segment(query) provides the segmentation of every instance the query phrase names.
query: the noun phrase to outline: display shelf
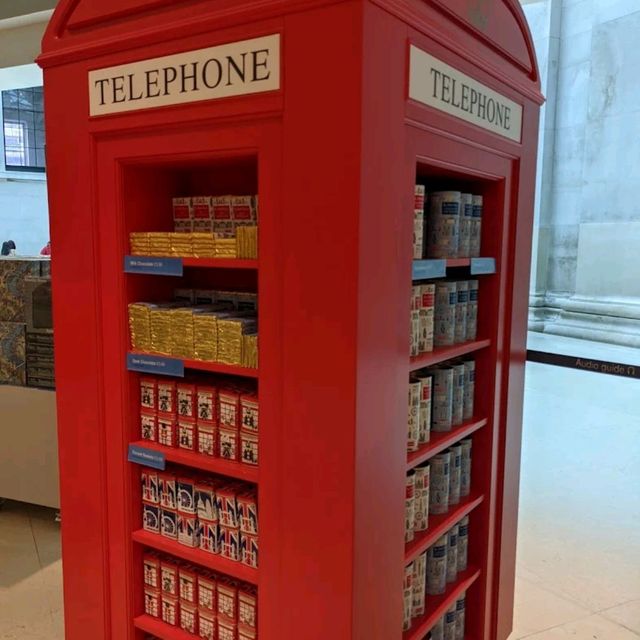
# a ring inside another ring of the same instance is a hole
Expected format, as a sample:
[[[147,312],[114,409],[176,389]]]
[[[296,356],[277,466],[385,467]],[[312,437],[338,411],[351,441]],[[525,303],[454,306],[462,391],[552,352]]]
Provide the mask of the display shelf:
[[[444,347],[436,348],[432,351],[410,358],[410,371],[414,371],[419,369],[437,364],[441,362],[475,352],[488,347],[491,343],[490,339],[479,340],[466,342],[456,345]]]
[[[416,451],[408,454],[407,463],[407,470],[410,470],[428,460],[434,456],[448,448],[460,440],[467,437],[487,424],[487,418],[479,419],[475,418],[454,428],[448,432],[437,432],[431,431],[430,440],[429,442]]]
[[[434,544],[437,540],[454,526],[458,522],[472,511],[484,500],[484,495],[472,494],[472,495],[461,499],[460,503],[456,505],[445,514],[429,516],[429,527],[426,531],[417,533],[414,540],[405,545],[405,564],[408,564]]]
[[[145,614],[134,618],[134,626],[140,630],[153,635],[162,640],[193,640],[198,637],[185,631],[178,627],[167,624],[161,620]]]
[[[160,444],[144,440],[133,442],[133,445],[162,453],[167,461],[211,473],[219,474],[236,479],[257,484],[259,475],[257,467],[240,463],[212,457],[178,448],[166,447]]]
[[[141,530],[133,532],[132,537],[135,542],[193,563],[254,585],[258,585],[258,570],[227,559],[219,555],[184,546],[175,541],[169,540],[160,535]]]
[[[219,269],[233,269],[254,270],[258,269],[258,259],[206,258],[184,257],[182,260],[184,267],[196,268]]]
[[[427,607],[424,615],[414,621],[412,627],[403,634],[403,640],[423,640],[425,636],[433,626],[446,612],[460,595],[470,587],[478,578],[480,574],[480,569],[474,568],[469,568],[468,570],[460,574],[455,582],[448,586],[444,594],[437,596],[427,596]]]
[[[135,371],[143,373],[163,375],[163,367],[166,371],[166,375],[177,375],[181,377],[180,369],[188,369],[236,376],[240,377],[259,378],[259,369],[256,369],[216,362],[209,362],[194,360],[183,359],[159,354],[135,351],[130,351],[127,366],[130,371]],[[130,360],[134,357],[145,357],[156,364],[149,367],[132,365]],[[158,361],[164,363],[162,368],[157,366]]]

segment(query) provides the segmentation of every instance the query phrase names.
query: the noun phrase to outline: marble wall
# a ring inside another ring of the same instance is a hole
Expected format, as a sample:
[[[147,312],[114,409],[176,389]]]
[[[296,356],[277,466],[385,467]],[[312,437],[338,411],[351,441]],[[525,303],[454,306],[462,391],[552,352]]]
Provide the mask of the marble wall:
[[[530,323],[531,328],[546,332],[640,347],[640,279],[634,275],[639,272],[635,258],[640,251],[640,87],[638,80],[640,65],[640,0],[529,0],[522,2],[537,48],[546,103],[542,114],[539,155]]]

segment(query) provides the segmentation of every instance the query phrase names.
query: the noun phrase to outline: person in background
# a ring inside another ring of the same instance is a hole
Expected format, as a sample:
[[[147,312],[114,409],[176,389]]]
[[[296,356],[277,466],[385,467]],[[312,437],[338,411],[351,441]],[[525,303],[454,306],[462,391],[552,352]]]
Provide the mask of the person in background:
[[[45,256],[51,256],[51,243],[49,240],[46,245],[41,249],[40,255]]]
[[[5,256],[12,256],[16,254],[16,246],[14,241],[10,240],[3,242],[1,252],[0,250],[0,255]]]

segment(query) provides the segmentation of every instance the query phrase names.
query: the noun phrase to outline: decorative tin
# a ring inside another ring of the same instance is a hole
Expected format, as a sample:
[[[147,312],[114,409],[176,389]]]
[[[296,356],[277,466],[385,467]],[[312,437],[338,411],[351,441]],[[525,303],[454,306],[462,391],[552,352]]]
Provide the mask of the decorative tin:
[[[409,384],[409,396],[408,419],[407,450],[411,452],[417,451],[419,445],[420,425],[420,412],[421,390],[421,383],[418,381],[411,381]]]
[[[448,537],[446,534],[440,538],[428,549],[427,556],[427,595],[438,595],[443,594],[446,588],[447,566],[447,551]]]
[[[450,454],[449,499],[449,505],[454,505],[459,504],[461,492],[461,476],[462,454],[462,446],[458,444],[453,446],[449,450]]]
[[[459,243],[461,193],[455,191],[431,192],[429,198],[429,213],[427,221],[427,257],[432,258],[451,258],[457,256]]]
[[[162,621],[172,626],[178,626],[179,606],[178,599],[164,593],[162,595]]]
[[[418,617],[424,614],[425,610],[426,584],[427,552],[423,552],[413,563],[414,569],[412,595],[412,618]]]
[[[447,611],[444,617],[444,634],[443,636],[444,640],[455,640],[456,634],[456,604],[455,601]]]
[[[472,455],[472,441],[469,437],[461,442],[461,469],[460,492],[461,497],[470,495],[471,485]]]
[[[446,432],[451,430],[452,426],[453,398],[454,368],[442,366],[432,370],[433,376],[433,390],[432,421],[431,430],[434,432]]]
[[[197,623],[197,609],[193,605],[180,601],[180,625],[181,629],[190,634],[195,634],[198,628]]]
[[[449,452],[444,452],[433,457],[430,462],[430,504],[429,513],[434,515],[447,513],[449,506],[450,464],[451,457]]]
[[[468,544],[469,522],[469,516],[465,516],[459,523],[458,540],[458,554],[457,558],[458,564],[458,572],[466,571],[468,564]]]
[[[413,540],[415,536],[415,500],[416,474],[413,472],[407,474],[406,481],[405,521],[405,542],[409,542]]]
[[[240,561],[244,564],[250,567],[257,568],[258,564],[259,551],[258,548],[258,536],[242,533],[240,535],[240,546],[241,550],[240,557]]]
[[[169,414],[176,414],[176,383],[172,381],[167,381],[159,380],[157,384],[158,400],[158,411]]]
[[[177,478],[177,494],[178,512],[190,515],[194,515],[196,513],[195,492],[195,482],[190,478],[185,476]]]
[[[238,592],[238,616],[239,624],[252,628],[257,628],[257,595],[255,590],[244,589]]]
[[[237,509],[237,513],[240,529],[242,533],[254,535],[258,535],[258,513],[257,498],[255,494],[251,493],[239,494],[236,499]]]
[[[455,324],[454,341],[456,344],[461,343],[466,341],[467,323],[467,312],[469,289],[468,281],[459,281],[456,283],[457,287],[457,298],[455,314]]]
[[[258,451],[259,447],[258,442],[258,437],[257,433],[246,432],[242,430],[240,431],[241,451],[241,462],[252,465],[258,465]]]
[[[195,490],[196,510],[197,515],[200,520],[205,520],[211,522],[217,522],[217,516],[215,490],[211,482],[196,482]]]
[[[435,303],[434,334],[434,343],[435,347],[452,346],[455,342],[456,314],[456,309],[458,301],[457,288],[457,283],[453,281],[441,281],[436,284]]]
[[[432,413],[433,375],[418,372],[417,378],[420,383],[419,429],[418,434],[418,445],[427,444],[430,440]]]
[[[483,203],[483,196],[479,195],[473,195],[473,214],[470,235],[470,249],[469,253],[470,257],[480,257],[482,229]]]
[[[160,533],[160,510],[158,505],[143,502],[143,530],[156,534]]]
[[[472,419],[474,414],[475,382],[475,370],[476,368],[474,360],[468,360],[464,362],[465,366],[464,403],[463,416],[464,421],[468,421]]]
[[[240,399],[241,411],[241,429],[248,432],[258,432],[259,428],[259,406],[257,397],[250,395],[242,395]]]
[[[204,551],[216,554],[220,552],[219,545],[219,536],[217,523],[201,520],[198,521],[199,541],[199,548]]]
[[[178,420],[178,447],[186,450],[195,451],[197,442],[196,423],[191,419],[184,418],[180,417]]]
[[[197,518],[195,516],[179,513],[178,516],[178,542],[185,546],[193,548],[199,547],[199,530]]]
[[[414,531],[423,531],[427,530],[429,522],[429,505],[430,483],[430,468],[428,464],[415,468],[415,512]]]
[[[177,484],[176,477],[172,474],[168,472],[160,472],[158,475],[159,479],[160,499],[161,505],[163,508],[177,510]]]
[[[198,424],[202,423],[202,422],[215,423],[217,414],[217,407],[216,403],[217,391],[214,387],[202,386],[198,385],[197,390],[197,416]]]
[[[452,412],[452,426],[457,426],[462,424],[464,415],[464,397],[466,378],[466,368],[464,363],[455,362],[452,366],[454,372],[453,375]]]
[[[178,515],[177,510],[161,508],[161,534],[162,536],[172,540],[178,540]]]
[[[159,618],[161,609],[160,600],[160,594],[159,590],[147,587],[144,591],[144,609],[146,614],[155,618]]]
[[[479,280],[470,280],[468,283],[469,291],[467,307],[467,318],[466,337],[467,341],[471,341],[476,340],[477,336],[478,309],[479,293]]]
[[[197,601],[197,589],[196,572],[188,566],[181,566],[179,569],[179,596],[181,601],[195,605]]]
[[[461,200],[460,225],[460,231],[458,251],[457,256],[463,258],[470,257],[470,238],[472,229],[473,209],[473,198],[472,194],[466,193],[461,193]]]
[[[140,415],[141,433],[141,439],[149,441],[157,441],[157,415],[145,412]]]
[[[463,592],[460,597],[456,601],[456,619],[455,640],[464,640],[465,630],[466,604],[466,592]]]
[[[154,553],[146,552],[143,557],[143,579],[145,585],[154,589],[160,589],[160,560]]]
[[[217,603],[218,607],[217,611],[220,618],[232,621],[237,621],[238,595],[238,588],[230,581],[219,580],[217,584]]]
[[[197,577],[198,601],[198,607],[208,611],[215,612],[216,608],[216,582],[213,578],[206,575],[199,574]]]
[[[161,560],[161,588],[162,592],[175,597],[178,597],[178,566],[176,562],[169,560]]]
[[[140,382],[141,409],[154,412],[157,408],[157,382],[154,378],[141,377]]]
[[[458,571],[457,558],[458,529],[458,525],[454,525],[448,532],[447,555],[447,583],[453,583],[457,578]]]
[[[160,414],[157,418],[158,442],[163,445],[169,447],[176,447],[178,439],[177,427],[175,419],[171,416]]]
[[[217,620],[214,613],[200,609],[199,612],[199,637],[205,640],[215,640],[218,638],[217,629]]]

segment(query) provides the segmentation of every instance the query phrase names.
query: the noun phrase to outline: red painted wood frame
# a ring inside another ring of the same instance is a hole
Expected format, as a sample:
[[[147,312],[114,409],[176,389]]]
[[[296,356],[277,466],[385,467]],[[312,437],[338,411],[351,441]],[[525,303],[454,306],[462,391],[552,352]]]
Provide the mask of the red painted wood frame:
[[[143,638],[133,622],[142,612],[141,549],[149,537],[135,532],[140,526],[139,470],[125,462],[127,444],[136,439],[136,375],[124,370],[128,346],[126,303],[137,297],[170,295],[171,279],[126,275],[121,271],[129,230],[169,229],[168,200],[178,188],[204,189],[217,179],[226,187],[254,185],[260,196],[260,258],[255,269],[188,268],[184,282],[257,288],[260,299],[260,467],[258,471],[261,561],[258,571],[241,574],[259,585],[259,638],[400,639],[403,564],[440,531],[470,512],[470,569],[405,637],[418,639],[461,591],[468,588],[468,638],[504,640],[511,629],[523,377],[538,111],[541,101],[533,45],[516,0],[469,5],[464,0],[268,1],[61,0],[43,42],[52,245],[55,251],[54,292],[67,639],[128,640]],[[410,368],[407,331],[411,269],[411,214],[415,178],[434,186],[448,182],[475,188],[486,196],[482,253],[497,258],[497,275],[481,276],[479,342],[463,348],[478,358],[477,414],[472,422],[406,461],[406,394]],[[272,33],[282,34],[282,90],[270,93],[88,119],[87,74],[90,70]],[[523,143],[515,143],[407,99],[408,47],[410,42],[523,105]],[[405,474],[409,466],[470,433],[474,442],[473,495],[406,550],[403,540]],[[137,624],[169,640],[185,635],[142,619]],[[189,466],[189,456],[174,459]]]

